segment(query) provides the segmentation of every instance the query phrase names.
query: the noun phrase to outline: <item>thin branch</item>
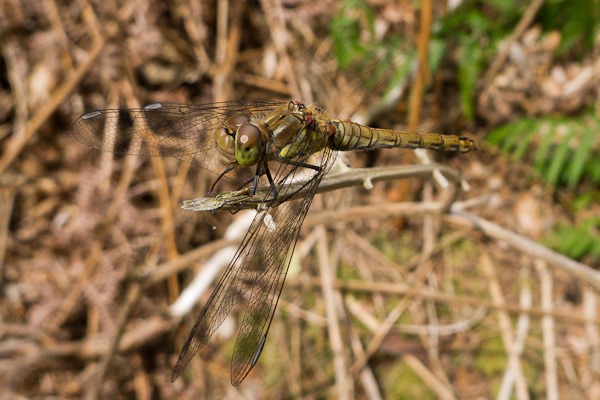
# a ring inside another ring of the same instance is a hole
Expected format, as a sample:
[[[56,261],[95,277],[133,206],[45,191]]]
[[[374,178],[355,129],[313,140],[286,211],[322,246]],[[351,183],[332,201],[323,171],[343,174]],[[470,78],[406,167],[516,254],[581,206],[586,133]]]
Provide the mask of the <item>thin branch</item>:
[[[316,192],[321,193],[352,186],[365,185],[381,181],[412,177],[421,177],[432,176],[437,169],[454,183],[445,193],[441,206],[442,210],[448,209],[458,196],[461,180],[458,172],[448,167],[438,164],[398,166],[375,168],[348,169],[342,172],[330,174],[325,176]],[[255,196],[250,196],[248,188],[238,191],[221,193],[214,197],[205,197],[184,201],[183,208],[192,211],[209,211],[224,210],[257,209],[266,203],[262,200],[272,191],[269,186],[258,187]],[[285,201],[299,198],[306,195],[306,181],[302,181],[283,184],[282,192],[294,192],[293,197],[287,197],[281,201],[277,200],[270,202],[269,206],[274,207]]]

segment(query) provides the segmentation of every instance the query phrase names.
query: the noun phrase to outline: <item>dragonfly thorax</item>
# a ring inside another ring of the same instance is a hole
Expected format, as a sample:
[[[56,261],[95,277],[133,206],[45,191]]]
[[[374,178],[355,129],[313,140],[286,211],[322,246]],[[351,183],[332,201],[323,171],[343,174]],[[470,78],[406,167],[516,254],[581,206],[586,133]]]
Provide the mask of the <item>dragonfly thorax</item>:
[[[306,107],[301,103],[290,102],[287,106],[275,111],[265,119],[265,125],[269,133],[272,154],[276,154],[281,159],[285,158],[289,159],[300,156],[301,157],[323,149],[326,143],[321,140],[321,136],[318,129],[314,123],[313,113],[318,111],[315,109]]]

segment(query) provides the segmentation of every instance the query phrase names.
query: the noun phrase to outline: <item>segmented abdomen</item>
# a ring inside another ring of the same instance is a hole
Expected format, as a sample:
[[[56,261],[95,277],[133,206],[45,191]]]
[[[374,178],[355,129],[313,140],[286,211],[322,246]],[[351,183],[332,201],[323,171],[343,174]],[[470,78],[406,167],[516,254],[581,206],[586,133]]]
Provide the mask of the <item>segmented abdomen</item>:
[[[476,143],[472,140],[468,138],[454,135],[443,135],[431,133],[419,133],[399,131],[367,127],[350,121],[332,120],[335,131],[334,135],[330,140],[330,147],[335,150],[345,151],[365,149],[390,148],[396,147],[413,149],[419,148],[466,153],[477,149]]]

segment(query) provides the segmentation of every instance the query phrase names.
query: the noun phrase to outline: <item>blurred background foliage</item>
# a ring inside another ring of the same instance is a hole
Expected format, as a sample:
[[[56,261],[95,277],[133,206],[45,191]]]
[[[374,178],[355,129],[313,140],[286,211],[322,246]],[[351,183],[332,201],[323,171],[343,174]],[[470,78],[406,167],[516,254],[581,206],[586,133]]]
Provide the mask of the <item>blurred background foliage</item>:
[[[539,109],[516,108],[502,121],[494,121],[488,125],[489,132],[485,139],[490,144],[499,148],[515,161],[521,161],[532,166],[542,180],[555,189],[568,188],[573,196],[571,211],[576,212],[582,205],[600,199],[600,105],[597,99],[568,109],[550,106]],[[475,122],[481,119],[477,111],[477,97],[495,82],[483,80],[486,70],[501,51],[515,31],[519,22],[532,2],[516,0],[496,0],[488,1],[468,0],[446,13],[434,23],[429,48],[430,69],[433,75],[444,60],[455,63],[455,80],[458,84],[461,110],[466,120]],[[397,86],[409,76],[416,60],[414,38],[400,35],[378,38],[376,32],[374,7],[366,0],[343,0],[330,25],[334,53],[341,69],[352,67],[359,71],[367,71],[365,86],[370,88],[384,80],[388,83],[386,92]],[[597,60],[600,42],[600,3],[596,0],[551,0],[543,2],[531,23],[540,30],[534,40],[541,41],[545,34],[560,38],[549,55],[552,59],[541,62],[521,60],[532,74],[554,72],[556,76],[573,67],[568,64]],[[581,225],[564,225],[550,233],[553,239],[549,241],[554,248],[578,259],[587,255],[599,262],[597,255],[592,249],[600,247],[600,234],[596,224],[586,221],[584,229]],[[539,82],[539,87],[527,88],[532,102],[547,82]],[[588,74],[587,68],[599,68],[597,61],[595,65],[580,68],[579,74]],[[585,246],[572,239],[586,234]],[[598,86],[600,81],[590,80]],[[533,71],[539,67],[543,71]],[[571,248],[570,244],[580,244]]]

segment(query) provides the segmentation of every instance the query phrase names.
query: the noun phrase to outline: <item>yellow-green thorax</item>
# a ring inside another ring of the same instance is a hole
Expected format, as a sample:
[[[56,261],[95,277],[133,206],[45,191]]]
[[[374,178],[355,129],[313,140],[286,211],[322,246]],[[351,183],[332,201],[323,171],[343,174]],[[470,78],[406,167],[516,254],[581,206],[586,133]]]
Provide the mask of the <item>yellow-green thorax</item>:
[[[296,157],[309,155],[324,149],[327,144],[327,135],[323,130],[323,125],[319,123],[327,120],[320,110],[313,106],[305,107],[303,104],[291,102],[286,107],[282,107],[265,118],[264,122],[271,136],[271,149],[274,157],[279,158],[286,158],[290,159]]]

